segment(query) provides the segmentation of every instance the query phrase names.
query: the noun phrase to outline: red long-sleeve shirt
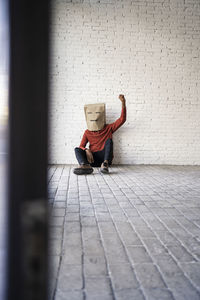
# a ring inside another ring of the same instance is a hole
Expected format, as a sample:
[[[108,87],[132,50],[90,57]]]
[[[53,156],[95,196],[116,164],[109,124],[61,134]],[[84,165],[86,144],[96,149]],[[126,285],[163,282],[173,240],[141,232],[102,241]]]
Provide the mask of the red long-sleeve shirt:
[[[119,119],[117,119],[114,123],[108,124],[105,125],[104,128],[98,131],[93,131],[85,130],[84,134],[83,136],[79,147],[84,150],[86,149],[85,147],[88,142],[90,143],[89,149],[90,147],[91,152],[95,152],[100,151],[104,148],[105,143],[108,138],[112,138],[112,133],[114,133],[126,120],[126,107],[122,107],[121,115]]]

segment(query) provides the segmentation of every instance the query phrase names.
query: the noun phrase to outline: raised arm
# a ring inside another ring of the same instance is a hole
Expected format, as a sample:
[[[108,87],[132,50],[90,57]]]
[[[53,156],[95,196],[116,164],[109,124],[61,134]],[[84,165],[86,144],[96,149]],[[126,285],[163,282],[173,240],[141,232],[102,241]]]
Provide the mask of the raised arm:
[[[86,133],[85,131],[81,141],[79,148],[84,149],[82,150],[86,150],[86,148],[85,147],[88,141],[86,134]]]
[[[114,123],[110,124],[111,128],[112,128],[112,132],[114,132],[121,126],[125,123],[126,119],[126,101],[124,95],[119,95],[119,98],[122,104],[122,108],[120,118],[115,121]]]

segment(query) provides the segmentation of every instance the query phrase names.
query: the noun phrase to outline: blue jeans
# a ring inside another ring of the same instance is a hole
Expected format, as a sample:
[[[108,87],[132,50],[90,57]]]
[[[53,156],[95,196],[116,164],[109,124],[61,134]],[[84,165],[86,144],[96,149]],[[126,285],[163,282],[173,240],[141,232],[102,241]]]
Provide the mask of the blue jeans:
[[[94,162],[90,164],[93,167],[100,167],[103,161],[107,160],[109,165],[113,164],[112,163],[113,155],[113,142],[111,138],[107,139],[104,147],[103,150],[95,152],[92,152],[94,160]],[[75,150],[75,154],[79,164],[89,164],[88,159],[87,161],[86,151],[78,147],[76,147]]]

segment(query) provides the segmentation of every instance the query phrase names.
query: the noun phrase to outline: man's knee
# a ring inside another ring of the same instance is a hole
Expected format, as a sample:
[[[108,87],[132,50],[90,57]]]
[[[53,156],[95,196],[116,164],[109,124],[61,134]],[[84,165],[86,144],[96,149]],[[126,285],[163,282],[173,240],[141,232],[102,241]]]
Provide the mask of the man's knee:
[[[79,153],[83,151],[84,151],[84,150],[78,147],[77,147],[74,149],[75,153]]]

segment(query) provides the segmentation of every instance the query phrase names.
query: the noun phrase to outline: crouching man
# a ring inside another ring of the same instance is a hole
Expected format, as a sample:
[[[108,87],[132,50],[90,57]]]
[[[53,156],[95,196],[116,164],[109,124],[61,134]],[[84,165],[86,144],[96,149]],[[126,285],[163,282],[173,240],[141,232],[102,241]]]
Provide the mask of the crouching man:
[[[113,146],[112,135],[126,120],[126,102],[123,94],[118,96],[122,104],[121,116],[113,123],[109,124],[105,124],[105,103],[89,104],[84,106],[86,120],[88,129],[84,133],[79,147],[75,148],[75,154],[77,159],[80,166],[74,169],[74,173],[78,175],[86,174],[90,174],[94,171],[92,167],[101,167],[100,170],[103,173],[109,173],[108,166],[112,165],[113,155]],[[89,149],[85,147],[89,141]]]

